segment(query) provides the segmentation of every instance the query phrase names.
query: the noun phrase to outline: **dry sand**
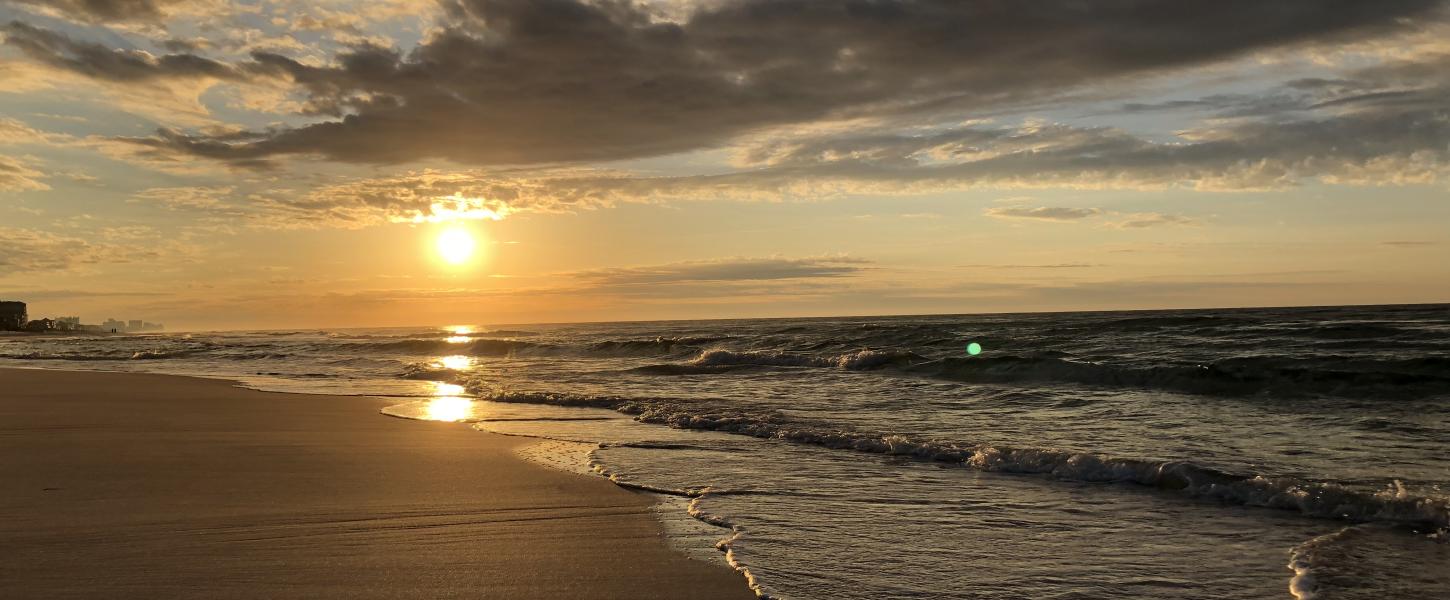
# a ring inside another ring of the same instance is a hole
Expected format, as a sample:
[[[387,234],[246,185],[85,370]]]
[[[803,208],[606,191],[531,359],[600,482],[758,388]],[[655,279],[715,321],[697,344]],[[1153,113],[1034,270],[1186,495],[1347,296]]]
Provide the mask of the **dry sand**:
[[[517,459],[511,450],[527,440],[481,433],[459,424],[409,421],[379,415],[380,399],[265,393],[241,389],[226,381],[153,375],[0,369],[0,598],[752,598],[743,578],[722,564],[692,560],[668,548],[649,509],[652,499],[597,478],[550,470]]]

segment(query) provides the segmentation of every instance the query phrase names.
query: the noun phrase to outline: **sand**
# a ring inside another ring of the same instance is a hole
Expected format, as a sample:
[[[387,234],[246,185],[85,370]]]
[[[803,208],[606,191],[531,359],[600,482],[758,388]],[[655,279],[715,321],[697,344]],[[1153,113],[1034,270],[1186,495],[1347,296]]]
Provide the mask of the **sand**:
[[[381,416],[382,399],[265,393],[241,389],[226,381],[154,375],[0,369],[0,598],[753,598],[742,577],[720,562],[692,560],[668,547],[649,509],[653,498],[617,487],[604,479],[547,469],[518,459],[512,451],[529,440],[482,433],[460,424],[412,421]]]

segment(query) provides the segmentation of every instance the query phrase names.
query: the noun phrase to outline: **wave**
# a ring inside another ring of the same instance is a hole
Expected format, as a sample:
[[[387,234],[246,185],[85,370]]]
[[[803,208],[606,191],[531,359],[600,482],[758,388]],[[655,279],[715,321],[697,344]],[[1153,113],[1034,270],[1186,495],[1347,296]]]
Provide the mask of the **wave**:
[[[445,339],[428,339],[412,338],[392,341],[372,342],[350,345],[354,348],[361,348],[390,353],[429,355],[443,354],[500,357],[534,353],[543,354],[550,353],[554,349],[551,345],[516,340],[498,339],[474,339],[460,343],[451,342]]]
[[[1353,525],[1312,539],[1292,549],[1289,567],[1294,573],[1289,586],[1291,595],[1297,600],[1325,600],[1319,579],[1323,578],[1330,554],[1336,554],[1335,550],[1341,541],[1354,536],[1358,530]]]
[[[185,358],[205,355],[220,359],[239,360],[282,359],[293,355],[282,352],[254,351],[243,352],[231,351],[219,351],[213,347],[206,348],[162,349],[64,352],[33,352],[21,354],[0,355],[0,359],[27,360],[50,360],[94,362],[115,361],[154,361]]]
[[[454,354],[477,356],[502,357],[521,355],[530,356],[564,356],[586,358],[601,358],[666,355],[687,351],[693,352],[700,347],[730,338],[726,336],[702,337],[604,340],[583,345],[570,346],[512,339],[499,339],[475,336],[484,334],[475,334],[466,341],[432,338],[415,338],[365,342],[349,345],[354,349],[359,348],[381,352],[423,355]]]
[[[61,352],[35,352],[0,355],[0,359],[25,360],[48,360],[96,362],[107,361],[154,360],[178,358],[195,355],[203,350],[155,350],[127,351],[123,350],[114,352],[98,352],[94,353],[80,352],[69,353]]]
[[[1124,331],[1149,331],[1163,329],[1220,327],[1237,325],[1246,323],[1245,318],[1223,315],[1203,315],[1163,314],[1126,317],[1093,323],[1094,327]]]
[[[134,352],[129,360],[152,360],[178,358],[189,356],[196,354],[200,350],[145,350]]]
[[[1444,531],[1431,533],[1409,530],[1401,526],[1379,523],[1366,523],[1346,527],[1311,539],[1292,549],[1288,566],[1294,573],[1289,586],[1291,595],[1297,600],[1344,600],[1394,597],[1445,598],[1450,594],[1450,570],[1446,569],[1450,543]]]
[[[447,382],[455,382],[464,376],[460,371],[430,363],[414,363],[406,365],[398,376],[403,379],[412,380]]]
[[[492,330],[481,332],[477,332],[469,334],[464,334],[470,337],[522,337],[535,336],[539,335],[537,332],[524,330],[512,330],[502,329],[500,330]]]
[[[705,350],[689,362],[683,363],[652,365],[632,369],[637,372],[657,374],[698,374],[719,373],[765,367],[802,367],[831,368],[855,371],[871,370],[923,359],[914,353],[897,351],[863,350],[836,355],[820,356],[792,352],[774,351],[742,351],[719,349]]]
[[[635,417],[638,421],[684,429],[709,430],[866,453],[905,456],[993,472],[1042,475],[1065,480],[1098,483],[1132,484],[1174,492],[1190,497],[1214,499],[1237,504],[1296,511],[1307,516],[1356,522],[1386,522],[1428,526],[1439,528],[1450,527],[1450,499],[1411,495],[1402,485],[1376,492],[1354,489],[1338,484],[1226,471],[1185,461],[1159,461],[1044,448],[1023,448],[916,440],[905,436],[854,431],[770,413],[750,413],[719,401],[532,392],[489,392],[474,384],[469,387],[483,399],[501,402],[612,409]]]
[[[593,354],[629,356],[643,356],[669,354],[731,339],[731,336],[700,336],[698,337],[682,337],[678,338],[658,337],[651,339],[606,340],[587,345],[587,352]]]
[[[984,358],[948,358],[910,366],[907,372],[958,381],[989,383],[1056,382],[1101,386],[1145,388],[1204,394],[1241,395],[1270,392],[1290,396],[1371,392],[1398,397],[1444,393],[1450,389],[1450,359],[1434,357],[1402,360],[1357,360],[1340,357],[1326,357],[1310,359],[1263,357],[1235,358],[1202,364],[1137,367],[1080,361],[1050,356],[1000,356]]]
[[[1352,324],[1343,324],[1327,325],[1289,332],[1291,336],[1333,340],[1353,340],[1393,338],[1411,333],[1399,328],[1385,325],[1363,323],[1356,323]]]
[[[1172,364],[1157,366],[1134,366],[1075,360],[1060,352],[1047,351],[1028,356],[952,357],[933,360],[905,350],[863,350],[839,354],[816,354],[782,351],[709,349],[686,362],[645,365],[630,370],[639,373],[662,375],[714,374],[773,367],[808,367],[856,371],[879,370],[970,383],[1062,383],[1101,387],[1154,389],[1196,394],[1239,396],[1268,393],[1291,397],[1350,394],[1384,397],[1410,397],[1450,393],[1450,358],[1432,357],[1398,360],[1375,360],[1330,356],[1316,358],[1264,357],[1233,358],[1200,364]]]
[[[31,352],[28,353],[0,355],[0,358],[14,360],[51,360],[74,361],[114,361],[129,360],[133,353],[105,354],[63,353]]]

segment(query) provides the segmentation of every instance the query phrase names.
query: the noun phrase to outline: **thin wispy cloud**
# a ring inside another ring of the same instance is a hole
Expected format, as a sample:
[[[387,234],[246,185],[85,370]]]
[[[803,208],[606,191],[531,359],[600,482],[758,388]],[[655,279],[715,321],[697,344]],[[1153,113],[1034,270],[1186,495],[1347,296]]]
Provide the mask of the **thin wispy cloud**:
[[[1102,214],[1102,210],[1095,208],[1057,207],[998,206],[985,209],[984,214],[990,217],[1002,219],[1052,221],[1075,221]]]
[[[848,277],[859,274],[870,268],[870,261],[846,256],[828,256],[801,258],[731,258],[673,263],[664,265],[600,269],[576,272],[570,276],[598,285],[630,285],[696,282],[752,281]]]

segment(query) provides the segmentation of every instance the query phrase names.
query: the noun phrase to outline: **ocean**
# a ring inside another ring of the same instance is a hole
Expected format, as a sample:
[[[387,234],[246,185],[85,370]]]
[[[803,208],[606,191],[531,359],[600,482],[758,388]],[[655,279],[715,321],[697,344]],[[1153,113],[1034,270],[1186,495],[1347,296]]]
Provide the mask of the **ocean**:
[[[530,451],[532,460],[606,476],[623,486],[661,494],[660,517],[680,549],[709,560],[729,560],[763,596],[786,599],[972,598],[1450,599],[1450,305],[1393,306],[734,320],[234,332],[104,336],[0,337],[0,366],[137,371],[233,378],[259,390],[395,397],[389,416],[471,422],[476,429],[551,440]]]

